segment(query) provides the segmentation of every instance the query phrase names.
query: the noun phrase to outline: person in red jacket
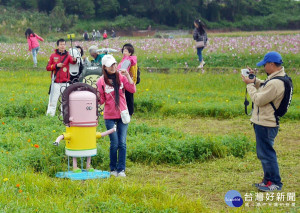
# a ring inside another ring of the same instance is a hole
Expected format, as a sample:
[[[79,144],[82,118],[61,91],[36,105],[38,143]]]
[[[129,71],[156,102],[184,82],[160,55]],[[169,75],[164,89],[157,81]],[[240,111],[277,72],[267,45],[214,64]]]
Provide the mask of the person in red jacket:
[[[25,36],[27,40],[29,49],[29,51],[32,51],[34,66],[35,67],[37,67],[37,55],[40,48],[40,46],[38,40],[43,41],[44,41],[44,39],[33,32],[32,29],[28,28],[25,32]]]
[[[56,111],[57,103],[59,97],[61,92],[63,92],[65,88],[69,85],[70,77],[69,68],[69,64],[75,64],[76,62],[76,58],[73,58],[66,50],[66,41],[63,39],[59,39],[57,42],[57,48],[53,54],[50,57],[47,67],[46,66],[47,71],[51,71],[51,75],[52,81],[51,86],[49,92],[49,101],[46,115],[54,116]]]
[[[103,36],[103,40],[107,39],[108,36],[106,30],[104,30]]]

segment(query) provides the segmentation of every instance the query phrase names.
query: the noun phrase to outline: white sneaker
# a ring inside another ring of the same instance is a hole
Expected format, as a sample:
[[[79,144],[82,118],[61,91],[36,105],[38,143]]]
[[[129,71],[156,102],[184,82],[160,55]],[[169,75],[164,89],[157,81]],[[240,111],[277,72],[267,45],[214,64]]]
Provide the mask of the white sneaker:
[[[109,175],[117,177],[118,175],[117,171],[113,171],[109,173],[111,174]]]
[[[126,177],[125,171],[124,170],[118,173],[118,177]]]
[[[201,61],[200,65],[196,68],[203,68],[204,64],[204,61]]]

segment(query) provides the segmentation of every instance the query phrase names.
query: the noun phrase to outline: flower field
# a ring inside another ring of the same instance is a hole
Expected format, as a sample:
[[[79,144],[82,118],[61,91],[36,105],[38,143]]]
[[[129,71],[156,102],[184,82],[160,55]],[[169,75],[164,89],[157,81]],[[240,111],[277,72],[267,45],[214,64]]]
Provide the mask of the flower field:
[[[248,116],[244,115],[244,105],[245,85],[241,80],[239,69],[247,65],[254,67],[267,51],[276,50],[282,54],[286,71],[293,79],[294,87],[294,94],[291,107],[281,122],[281,127],[275,144],[284,186],[283,192],[296,192],[296,205],[282,206],[242,206],[234,212],[296,212],[299,205],[299,195],[300,167],[298,161],[300,154],[300,124],[300,60],[299,55],[300,33],[278,35],[242,35],[234,37],[225,35],[211,36],[204,55],[207,65],[204,69],[183,73],[175,69],[195,67],[198,63],[192,40],[188,38],[162,39],[131,39],[109,40],[100,42],[73,42],[83,46],[85,50],[93,43],[105,47],[120,49],[124,43],[131,42],[135,47],[142,73],[135,97],[135,113],[129,126],[127,141],[127,175],[126,179],[112,178],[103,180],[73,181],[55,178],[57,172],[67,170],[67,158],[64,153],[64,140],[57,148],[51,144],[66,129],[58,117],[45,117],[49,91],[50,75],[44,68],[56,43],[43,42],[38,58],[38,69],[32,69],[32,57],[27,51],[27,43],[13,43],[1,44],[0,57],[0,191],[0,212],[232,212],[232,208],[226,205],[223,198],[228,190],[237,190],[243,195],[250,192],[254,196],[257,191],[251,184],[261,180],[262,172],[261,166],[255,152],[255,136]],[[98,155],[92,158],[92,164],[96,169],[109,170],[109,137],[97,139]],[[169,74],[151,72],[152,68],[170,68]],[[102,116],[99,121],[98,131],[106,130]],[[266,76],[260,68],[257,75],[262,79]],[[115,53],[116,58],[120,60],[121,54]]]
[[[276,35],[253,35],[249,33],[248,36],[242,34],[236,37],[218,36],[209,37],[207,48],[204,49],[204,60],[208,62],[206,66],[211,67],[239,68],[248,65],[254,66],[259,59],[263,57],[266,52],[271,51],[277,51],[281,53],[284,59],[285,67],[295,71],[299,67],[300,61],[299,57],[300,47],[300,34]],[[155,38],[143,39],[136,39],[120,38],[122,39],[112,40],[84,42],[76,41],[72,44],[82,46],[87,56],[89,46],[96,45],[100,48],[109,47],[120,51],[124,43],[132,43],[135,48],[136,55],[138,56],[139,66],[144,67],[166,67],[170,68],[183,67],[194,67],[198,64],[195,46],[192,38],[160,39]],[[28,47],[27,43],[8,43],[2,45],[0,52],[0,57],[1,67],[19,67],[31,65],[31,54],[27,51]],[[50,55],[56,47],[56,42],[42,42],[40,51],[38,57],[41,62],[39,67],[43,67]],[[116,53],[116,58],[120,60],[122,56],[121,53]],[[70,41],[67,45],[70,46]]]

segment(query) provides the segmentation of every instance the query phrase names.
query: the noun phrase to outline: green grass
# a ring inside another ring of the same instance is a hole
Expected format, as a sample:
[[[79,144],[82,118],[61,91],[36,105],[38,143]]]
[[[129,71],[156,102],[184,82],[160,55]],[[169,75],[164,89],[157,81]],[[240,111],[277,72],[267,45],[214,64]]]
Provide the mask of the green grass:
[[[244,103],[245,85],[241,80],[239,69],[247,65],[254,64],[261,55],[251,55],[247,52],[242,53],[239,58],[220,53],[216,54],[208,53],[209,63],[203,70],[193,69],[198,64],[191,48],[187,55],[174,53],[152,53],[148,55],[140,50],[137,51],[142,69],[141,80],[135,95],[135,113],[129,126],[127,141],[126,179],[112,178],[102,180],[72,181],[55,178],[56,171],[67,171],[67,158],[64,153],[64,140],[57,148],[51,144],[65,130],[65,126],[55,117],[45,117],[48,100],[48,92],[50,81],[50,73],[44,70],[49,55],[39,55],[39,69],[29,69],[32,65],[31,57],[1,57],[0,86],[0,212],[220,212],[295,212],[299,211],[300,175],[300,167],[297,160],[300,156],[299,141],[300,97],[299,57],[288,53],[283,57],[290,62],[286,71],[292,77],[294,85],[294,94],[291,107],[282,120],[280,129],[275,144],[283,185],[283,193],[296,192],[296,207],[268,207],[245,207],[233,209],[224,204],[224,196],[228,190],[237,190],[243,195],[252,193],[254,197],[257,191],[251,184],[261,180],[262,168],[255,152],[255,135],[248,116],[244,115]],[[96,169],[109,170],[109,137],[104,137],[97,141],[98,155],[92,158],[92,164]],[[217,38],[237,36],[246,38],[250,33],[239,33],[217,34]],[[103,119],[101,118],[96,131],[105,131]],[[261,69],[257,75],[262,79],[266,77]],[[129,38],[125,38],[115,45],[123,44]],[[120,60],[121,54],[116,54],[116,58]],[[183,64],[188,60],[188,68]],[[280,32],[285,35],[293,32]],[[15,44],[17,48],[24,44]],[[145,42],[138,39],[134,42]],[[50,51],[51,45],[45,51]]]
[[[229,118],[244,115],[244,106],[243,106],[245,91],[245,85],[241,80],[238,70],[237,73],[227,72],[221,75],[214,73],[165,74],[149,73],[143,72],[141,76],[141,83],[137,88],[138,91],[135,97],[136,112],[141,116],[165,116],[188,117],[192,118],[197,117],[208,117]],[[0,117],[8,116],[27,117],[36,117],[44,114],[47,106],[48,94],[47,94],[50,82],[49,72],[21,71],[2,71],[0,74],[0,82],[3,86],[1,90],[0,97],[3,101],[0,104]],[[299,93],[300,87],[299,82],[300,76],[292,72],[287,73],[292,77],[294,86],[294,93],[291,107],[283,119],[300,120],[300,98]],[[258,76],[263,80],[266,76],[261,73]],[[19,79],[23,79],[21,87]]]
[[[184,196],[171,194],[164,186],[149,184],[142,184],[133,180],[130,181],[111,178],[106,180],[92,180],[83,182],[79,181],[73,181],[57,179],[52,179],[42,174],[37,174],[30,171],[23,172],[15,171],[5,171],[2,175],[9,179],[4,183],[1,179],[0,198],[1,202],[0,205],[1,211],[8,212],[100,212],[191,212],[196,212],[200,209],[206,210],[199,200],[191,200]],[[16,187],[17,184],[21,184],[19,188]],[[21,188],[22,192],[18,192]]]
[[[67,170],[67,159],[64,153],[64,141],[57,148],[51,144],[58,135],[66,129],[58,119],[44,116],[46,110],[50,77],[48,72],[24,70],[12,71],[0,71],[0,82],[2,86],[0,92],[1,103],[0,108],[0,209],[4,212],[118,212],[224,212],[233,211],[224,202],[224,196],[228,190],[238,190],[243,196],[247,193],[255,194],[256,190],[250,185],[262,178],[262,170],[254,150],[255,137],[247,116],[243,115],[243,98],[245,86],[241,81],[239,74],[227,72],[221,74],[211,73],[177,73],[163,74],[142,72],[142,81],[135,96],[137,112],[129,126],[127,146],[127,179],[112,178],[105,180],[95,180],[79,182],[58,179],[54,177],[56,172]],[[300,189],[298,185],[300,168],[295,159],[299,159],[299,105],[299,76],[292,73],[295,89],[293,104],[281,125],[280,131],[275,143],[285,192],[296,192],[297,207]],[[109,170],[109,137],[98,140],[98,155],[92,158],[92,164],[96,169]],[[243,207],[233,210],[239,212],[279,212],[286,211],[297,212],[294,207]],[[97,130],[102,132],[105,128],[102,118]],[[40,148],[34,148],[37,143]],[[15,187],[20,183],[20,188]]]
[[[136,99],[135,103],[137,111],[145,113],[147,115],[155,113],[155,115],[165,116],[188,117],[208,117],[231,118],[238,116],[244,115],[244,107],[245,85],[241,80],[239,72],[235,73],[226,73],[222,75],[206,73],[172,74],[152,74],[142,73],[141,85],[138,85],[138,93],[135,95]],[[294,94],[291,107],[285,117],[286,118],[299,120],[300,116],[299,103],[300,105],[299,90],[299,76],[292,73],[289,73],[293,80],[294,86]],[[265,75],[259,74],[260,79],[264,79]]]

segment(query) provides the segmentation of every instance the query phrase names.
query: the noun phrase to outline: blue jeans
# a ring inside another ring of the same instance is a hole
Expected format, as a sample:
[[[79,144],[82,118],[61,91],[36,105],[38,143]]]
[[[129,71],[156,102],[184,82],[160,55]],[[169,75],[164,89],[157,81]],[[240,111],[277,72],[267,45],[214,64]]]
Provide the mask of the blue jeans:
[[[122,172],[120,171],[125,170],[126,164],[126,138],[128,126],[128,124],[124,124],[121,119],[116,119],[110,120],[112,119],[107,119],[106,118],[105,123],[107,130],[112,129],[116,123],[117,127],[117,131],[109,135],[110,139],[110,170],[113,171]]]
[[[33,49],[32,50],[33,60],[34,64],[37,64],[37,54],[40,48],[41,47],[37,47]]]
[[[261,162],[264,173],[264,180],[265,184],[269,181],[279,186],[283,185],[281,181],[277,159],[276,153],[273,147],[274,144],[274,140],[277,135],[278,131],[278,127],[267,127],[254,124],[254,128],[256,137],[256,148],[257,156]]]
[[[200,63],[203,59],[202,54],[202,50],[203,52],[204,47],[200,47],[202,48],[197,48],[197,53],[199,60]]]

